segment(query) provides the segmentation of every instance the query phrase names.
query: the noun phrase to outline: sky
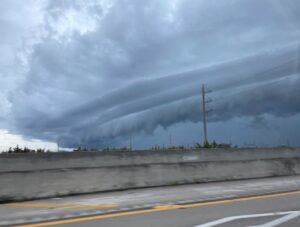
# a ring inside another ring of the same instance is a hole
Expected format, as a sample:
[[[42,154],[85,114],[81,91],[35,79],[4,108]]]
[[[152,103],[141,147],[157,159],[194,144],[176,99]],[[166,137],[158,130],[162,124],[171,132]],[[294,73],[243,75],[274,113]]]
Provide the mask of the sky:
[[[15,145],[34,147],[43,147],[55,150],[57,142],[60,147],[127,147],[131,136],[133,148],[140,149],[155,146],[185,145],[190,146],[203,141],[201,104],[201,85],[205,84],[208,100],[208,140],[245,146],[253,144],[259,146],[276,146],[281,145],[300,146],[300,79],[299,74],[300,62],[300,2],[296,0],[157,0],[142,1],[138,0],[61,0],[57,1],[43,0],[1,0],[0,8],[0,150]]]

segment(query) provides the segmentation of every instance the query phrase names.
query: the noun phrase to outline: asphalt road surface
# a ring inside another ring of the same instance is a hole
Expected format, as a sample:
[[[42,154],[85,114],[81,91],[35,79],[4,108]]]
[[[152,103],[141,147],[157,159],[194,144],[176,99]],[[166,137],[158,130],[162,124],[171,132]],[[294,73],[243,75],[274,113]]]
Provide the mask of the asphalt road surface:
[[[251,200],[236,200],[224,203],[226,201],[219,201],[219,203],[209,203],[205,205],[201,204],[190,204],[180,207],[159,207],[149,210],[140,210],[140,213],[126,212],[123,217],[119,215],[105,217],[105,215],[95,216],[86,221],[78,219],[69,220],[55,226],[64,227],[80,227],[84,226],[91,227],[97,227],[101,226],[106,227],[186,227],[208,227],[212,226],[229,227],[246,227],[250,226],[263,227],[284,226],[291,227],[300,227],[300,192],[297,194],[290,194],[282,196],[276,195],[269,198],[251,198]]]
[[[208,227],[212,226],[229,227],[262,227],[285,226],[289,227],[300,226],[300,175],[291,177],[284,177],[227,182],[223,182],[143,189],[85,195],[6,204],[0,205],[0,224],[4,226],[20,226],[27,227],[50,226],[62,226],[67,227],[72,226],[135,227]]]

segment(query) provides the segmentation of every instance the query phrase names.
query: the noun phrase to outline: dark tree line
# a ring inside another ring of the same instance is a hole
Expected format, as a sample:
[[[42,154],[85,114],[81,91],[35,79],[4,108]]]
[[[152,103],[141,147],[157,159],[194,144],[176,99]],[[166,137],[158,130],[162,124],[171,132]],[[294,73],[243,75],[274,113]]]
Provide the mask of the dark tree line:
[[[49,150],[41,149],[42,148],[36,149],[30,149],[26,147],[24,147],[22,148],[17,145],[18,146],[12,147],[11,147],[6,151],[3,153],[41,153],[50,152]]]

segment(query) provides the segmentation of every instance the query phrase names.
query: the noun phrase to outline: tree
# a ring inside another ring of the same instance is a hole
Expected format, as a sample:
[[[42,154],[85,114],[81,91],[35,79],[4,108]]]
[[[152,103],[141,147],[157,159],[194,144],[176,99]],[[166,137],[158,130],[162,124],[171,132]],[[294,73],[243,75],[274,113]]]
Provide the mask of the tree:
[[[219,146],[216,142],[215,140],[214,140],[211,145],[212,148],[217,148]]]
[[[20,153],[23,151],[21,150],[23,149],[19,148],[18,144],[17,146],[13,148],[13,153]]]
[[[204,146],[202,147],[207,148],[211,148],[211,146],[208,141],[205,141]]]

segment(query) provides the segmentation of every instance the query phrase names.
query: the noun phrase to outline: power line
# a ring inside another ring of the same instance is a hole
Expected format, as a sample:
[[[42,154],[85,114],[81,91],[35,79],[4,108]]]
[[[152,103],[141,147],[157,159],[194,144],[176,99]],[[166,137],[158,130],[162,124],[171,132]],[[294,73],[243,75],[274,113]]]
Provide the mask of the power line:
[[[258,89],[269,88],[273,86],[277,86],[280,85],[281,82],[287,78],[292,78],[296,76],[294,75],[289,75],[291,76],[287,76],[284,78],[278,79],[274,81],[269,82],[265,82],[261,84],[253,85],[246,85],[242,86],[242,90],[241,88],[235,92],[230,94],[222,94],[222,97],[214,97],[214,102],[225,102],[223,101],[233,97],[239,97],[239,95],[245,94],[245,93],[253,91],[257,91]],[[229,89],[229,88],[224,91],[226,91],[230,90],[231,88]],[[298,78],[295,79],[298,81]]]

